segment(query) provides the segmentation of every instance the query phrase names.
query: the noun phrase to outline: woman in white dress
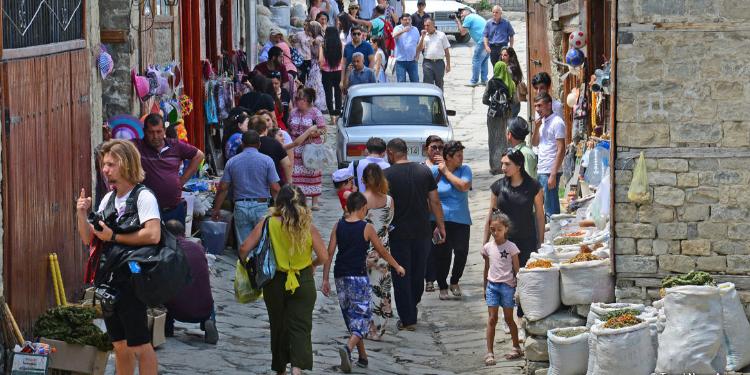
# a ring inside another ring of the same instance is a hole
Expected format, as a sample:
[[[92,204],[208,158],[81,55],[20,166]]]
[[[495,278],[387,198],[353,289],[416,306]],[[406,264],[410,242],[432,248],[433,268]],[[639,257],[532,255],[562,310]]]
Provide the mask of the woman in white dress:
[[[368,274],[371,287],[372,318],[368,338],[380,341],[385,331],[388,320],[393,317],[392,301],[391,297],[392,279],[388,264],[371,246],[368,251],[367,264]],[[390,252],[388,230],[394,214],[394,206],[392,198],[388,195],[388,183],[381,168],[377,164],[373,163],[367,165],[363,171],[362,176],[366,189],[363,193],[367,199],[369,212],[367,218],[369,222],[373,224],[384,247]]]

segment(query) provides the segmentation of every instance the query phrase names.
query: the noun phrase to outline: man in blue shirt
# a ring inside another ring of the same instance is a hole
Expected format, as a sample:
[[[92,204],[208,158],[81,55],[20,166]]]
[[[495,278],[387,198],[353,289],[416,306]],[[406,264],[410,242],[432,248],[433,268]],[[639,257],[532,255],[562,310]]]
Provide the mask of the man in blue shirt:
[[[235,204],[234,215],[235,229],[237,237],[238,247],[267,212],[271,196],[275,196],[280,189],[279,178],[273,161],[270,157],[259,152],[260,142],[260,135],[252,129],[243,134],[242,139],[244,149],[241,153],[233,157],[227,162],[214,203],[212,216],[214,220],[218,220],[221,207],[231,186]]]
[[[358,52],[353,54],[352,61],[352,65],[348,67],[348,71],[342,83],[342,91],[346,94],[349,88],[358,84],[372,83],[376,83],[374,72],[364,65],[364,55]]]
[[[488,62],[489,56],[484,47],[483,39],[483,35],[486,23],[484,18],[474,13],[470,9],[466,8],[461,11],[461,17],[455,19],[461,35],[466,35],[468,32],[475,44],[475,47],[472,59],[472,77],[468,85],[472,87],[479,85],[477,84],[485,85],[488,78]]]
[[[410,82],[419,82],[418,69],[418,65],[415,60],[417,47],[420,38],[420,34],[416,27],[411,25],[411,14],[405,13],[401,18],[401,24],[393,29],[393,34],[396,44],[394,56],[396,60],[396,64],[395,69],[398,82],[406,82],[406,76],[408,73]]]
[[[483,32],[483,43],[486,52],[490,54],[490,58],[491,66],[494,66],[499,61],[502,48],[508,46],[513,48],[514,35],[515,33],[510,22],[502,17],[502,9],[499,5],[495,5],[492,10],[493,18],[487,23]]]
[[[374,57],[374,51],[370,43],[363,39],[363,33],[362,28],[358,26],[353,26],[350,31],[352,40],[350,43],[347,43],[344,49],[344,56],[346,60],[346,64],[349,65],[352,63],[352,56],[356,53],[361,53],[364,57],[364,66],[369,67]]]

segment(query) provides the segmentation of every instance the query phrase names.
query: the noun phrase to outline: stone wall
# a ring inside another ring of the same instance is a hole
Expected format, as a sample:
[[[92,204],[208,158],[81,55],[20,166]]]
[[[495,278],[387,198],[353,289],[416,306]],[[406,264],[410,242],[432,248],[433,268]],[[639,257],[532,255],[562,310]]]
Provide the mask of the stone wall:
[[[114,61],[114,68],[112,73],[102,84],[102,95],[103,119],[99,120],[98,125],[103,120],[117,114],[130,113],[137,115],[137,104],[131,82],[130,73],[131,67],[138,66],[139,49],[138,44],[139,37],[138,32],[139,19],[137,6],[132,6],[131,1],[111,0],[101,0],[99,4],[100,14],[100,29],[115,30],[128,30],[128,37],[126,43],[111,43],[106,45]]]
[[[750,121],[747,114],[750,98],[750,58],[746,52],[750,47],[750,1],[738,0],[709,1],[703,0],[618,0],[618,18],[616,132],[617,156],[615,166],[615,243],[618,301],[651,300],[658,297],[659,281],[666,275],[697,270],[711,272],[718,280],[735,282],[748,312],[750,307],[750,196],[747,192],[750,179]],[[653,202],[639,206],[628,202],[627,193],[636,159],[641,150],[646,154]]]

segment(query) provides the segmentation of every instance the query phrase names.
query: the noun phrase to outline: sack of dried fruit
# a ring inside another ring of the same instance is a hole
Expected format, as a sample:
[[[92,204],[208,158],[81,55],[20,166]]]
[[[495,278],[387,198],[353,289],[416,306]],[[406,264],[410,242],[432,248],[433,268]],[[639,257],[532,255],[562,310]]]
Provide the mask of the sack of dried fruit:
[[[651,340],[648,323],[629,315],[624,317],[614,317],[609,325],[605,322],[593,325],[591,329],[589,342],[590,347],[587,375],[649,375],[654,371],[656,356]]]
[[[620,303],[606,303],[596,302],[591,304],[588,316],[587,317],[586,327],[589,328],[593,325],[600,322],[609,313],[620,310],[627,310],[637,316],[642,313],[646,307],[642,304]]]
[[[659,335],[657,368],[656,373],[725,373],[726,355],[723,347],[724,341],[724,335],[721,298],[718,287],[707,285],[687,285],[667,288],[663,303],[663,331]]]
[[[586,373],[589,353],[589,335],[587,327],[567,327],[548,330],[547,336],[549,363],[548,375],[579,375]]]
[[[726,370],[731,371],[739,371],[750,364],[750,324],[746,316],[740,299],[733,283],[723,283],[718,285],[720,293],[723,315],[723,327],[727,352],[727,361]]]
[[[530,321],[534,321],[542,319],[555,312],[560,305],[559,268],[547,260],[538,259],[529,261],[525,267],[520,269],[517,276],[517,287],[520,305],[524,312],[525,318]]]
[[[609,259],[603,259],[601,260],[594,260],[560,264],[560,274],[561,278],[560,285],[562,303],[568,306],[590,304],[594,302],[610,302],[614,301],[614,283],[612,275],[610,274],[611,264]],[[582,256],[589,256],[590,254]]]

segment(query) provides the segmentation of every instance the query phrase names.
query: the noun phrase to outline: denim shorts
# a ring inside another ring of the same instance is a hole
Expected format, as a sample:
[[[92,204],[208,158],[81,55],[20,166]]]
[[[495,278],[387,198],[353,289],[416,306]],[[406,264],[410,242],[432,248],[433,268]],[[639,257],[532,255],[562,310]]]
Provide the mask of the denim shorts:
[[[499,283],[488,281],[486,289],[486,302],[488,307],[494,307],[511,308],[515,307],[514,296],[515,292],[515,288],[505,283]]]

